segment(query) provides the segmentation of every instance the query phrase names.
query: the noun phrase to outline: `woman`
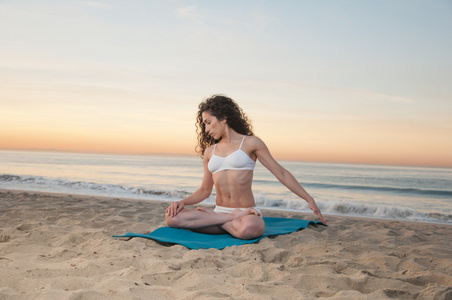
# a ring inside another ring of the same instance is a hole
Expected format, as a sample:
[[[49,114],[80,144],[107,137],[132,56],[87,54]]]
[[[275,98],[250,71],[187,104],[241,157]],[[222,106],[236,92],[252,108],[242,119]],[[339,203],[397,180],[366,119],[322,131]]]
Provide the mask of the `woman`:
[[[251,188],[255,163],[257,159],[281,182],[294,193],[308,202],[310,209],[326,224],[324,219],[314,200],[290,173],[277,163],[270,153],[264,142],[253,134],[251,126],[241,108],[230,98],[220,95],[215,95],[202,102],[199,106],[197,121],[198,145],[200,153],[203,159],[204,171],[201,187],[189,197],[171,204],[165,211],[165,218],[168,226],[179,228],[184,228],[199,232],[217,234],[227,232],[240,239],[252,239],[263,235],[265,224],[259,209],[255,207],[255,203]],[[199,203],[210,196],[214,185],[216,189],[216,206],[213,210],[205,207],[190,209],[185,206]]]

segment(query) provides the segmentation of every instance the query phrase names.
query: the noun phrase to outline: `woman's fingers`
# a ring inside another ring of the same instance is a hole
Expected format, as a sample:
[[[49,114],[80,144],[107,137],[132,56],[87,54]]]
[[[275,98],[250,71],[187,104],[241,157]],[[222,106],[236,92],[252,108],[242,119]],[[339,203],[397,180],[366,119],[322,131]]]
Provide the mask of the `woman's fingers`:
[[[173,217],[177,215],[178,211],[178,209],[177,211],[178,207],[177,202],[173,202],[172,207],[172,215]]]
[[[320,210],[316,204],[315,202],[314,202],[309,205],[309,206],[314,213],[314,214],[318,216],[321,221],[326,225],[327,225],[327,223],[324,218]]]
[[[173,217],[177,214],[175,213],[177,210],[177,204],[178,203],[175,202],[171,203],[169,207],[166,210],[167,215],[171,217]]]
[[[177,202],[172,202],[168,208],[167,207],[166,214],[167,212],[168,216],[173,217],[175,216],[183,209],[184,205],[183,203]]]
[[[184,204],[180,202],[176,202],[176,214],[177,214],[184,208]]]
[[[319,210],[317,215],[324,224],[327,225],[327,223],[320,211]]]

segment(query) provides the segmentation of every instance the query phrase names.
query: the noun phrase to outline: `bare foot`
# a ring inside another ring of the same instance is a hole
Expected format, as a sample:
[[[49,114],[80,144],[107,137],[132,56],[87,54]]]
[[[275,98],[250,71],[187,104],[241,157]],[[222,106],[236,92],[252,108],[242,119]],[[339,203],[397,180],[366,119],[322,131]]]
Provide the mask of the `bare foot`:
[[[207,213],[214,213],[212,209],[204,207],[197,207],[196,210],[201,211]]]
[[[237,219],[247,215],[253,215],[260,216],[260,215],[255,209],[251,208],[244,209],[244,210],[237,208],[231,214],[235,215]]]

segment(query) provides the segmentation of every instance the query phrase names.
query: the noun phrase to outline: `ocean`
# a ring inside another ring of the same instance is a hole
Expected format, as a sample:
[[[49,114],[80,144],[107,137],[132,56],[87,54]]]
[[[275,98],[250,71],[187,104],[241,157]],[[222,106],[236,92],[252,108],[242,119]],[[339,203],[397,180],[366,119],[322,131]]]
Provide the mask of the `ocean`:
[[[145,200],[173,201],[182,199],[198,189],[201,183],[203,172],[202,160],[198,157],[150,156],[127,155],[91,154],[52,152],[0,151],[0,188],[6,189],[131,198]],[[342,215],[452,224],[452,169],[437,168],[342,164],[296,162],[280,161],[281,165],[291,172],[308,192],[314,197],[324,215]],[[253,189],[257,206],[266,209],[309,212],[306,202],[292,193],[283,185],[261,164],[257,162],[254,174]],[[212,194],[204,203],[215,204],[215,188]]]

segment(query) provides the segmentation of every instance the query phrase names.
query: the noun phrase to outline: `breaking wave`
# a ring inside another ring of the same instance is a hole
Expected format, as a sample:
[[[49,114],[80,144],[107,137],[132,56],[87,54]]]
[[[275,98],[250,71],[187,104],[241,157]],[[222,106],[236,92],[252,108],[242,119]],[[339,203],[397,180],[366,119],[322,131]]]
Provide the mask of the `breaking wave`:
[[[82,181],[74,181],[62,179],[48,178],[40,176],[20,176],[16,175],[2,174],[0,177],[0,188],[8,189],[34,191],[79,194],[87,195],[104,196],[167,201],[173,201],[182,199],[189,195],[194,191],[178,190],[167,190],[138,187]],[[444,213],[424,213],[411,208],[385,205],[376,205],[330,200],[319,202],[320,210],[326,214],[332,214],[354,216],[382,218],[417,221],[445,223],[452,223],[452,215]],[[411,193],[447,197],[452,196],[452,192],[448,191],[411,189],[386,187],[354,186],[350,185],[319,184],[303,184],[308,187],[314,187],[325,189],[331,188],[342,189],[353,189],[377,191],[386,191],[394,193]],[[268,209],[300,211],[310,212],[310,211],[305,201],[272,199],[257,193],[256,198],[257,206]],[[205,202],[210,204],[214,203],[215,196],[214,194]]]

